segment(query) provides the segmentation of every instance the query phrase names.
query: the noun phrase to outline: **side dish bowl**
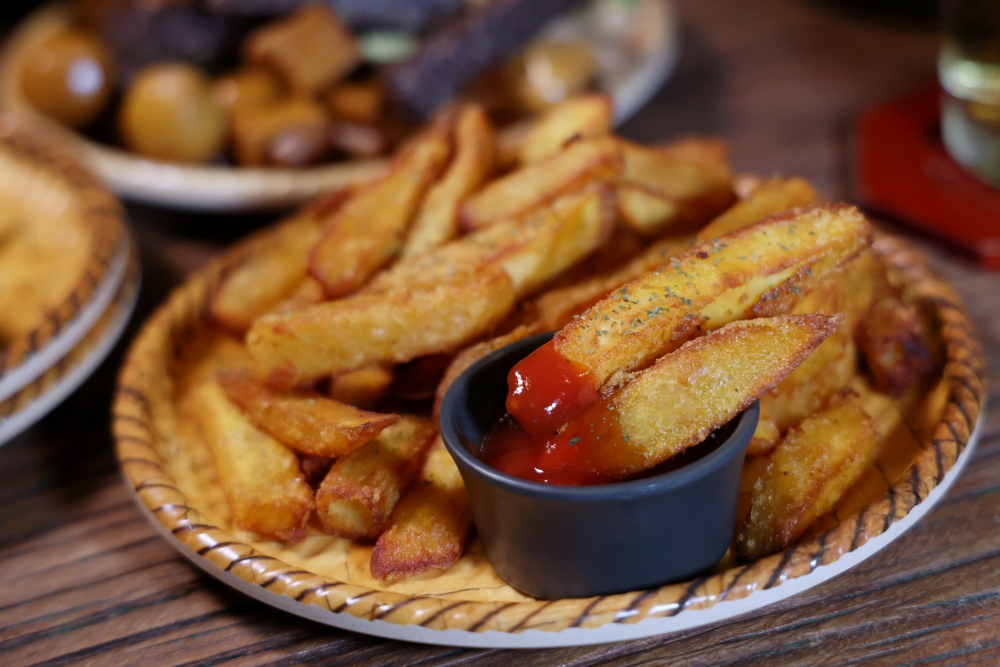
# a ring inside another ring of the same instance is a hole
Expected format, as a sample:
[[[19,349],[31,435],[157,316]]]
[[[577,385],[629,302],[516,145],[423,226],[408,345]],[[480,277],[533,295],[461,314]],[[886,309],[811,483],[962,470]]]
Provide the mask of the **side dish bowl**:
[[[488,560],[501,577],[516,588],[541,600],[619,593],[686,579],[710,571],[724,556],[731,542],[744,454],[759,420],[758,402],[717,431],[718,446],[700,458],[672,471],[633,480],[593,486],[566,486],[527,481],[494,469],[476,455],[490,429],[504,413],[508,372],[519,361],[552,338],[552,331],[512,343],[479,360],[456,380],[441,403],[440,422],[442,436],[466,483],[476,527]]]

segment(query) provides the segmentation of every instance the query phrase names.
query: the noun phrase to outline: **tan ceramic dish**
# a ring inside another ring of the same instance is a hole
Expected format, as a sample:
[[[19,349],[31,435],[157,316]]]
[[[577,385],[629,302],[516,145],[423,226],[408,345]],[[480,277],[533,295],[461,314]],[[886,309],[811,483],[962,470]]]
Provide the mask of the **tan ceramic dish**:
[[[233,587],[272,606],[333,626],[396,639],[463,646],[504,647],[555,646],[606,642],[671,632],[719,621],[789,597],[845,571],[901,535],[946,492],[972,450],[983,397],[983,356],[975,331],[957,295],[930,272],[922,257],[894,237],[880,237],[875,248],[934,318],[946,361],[941,377],[898,401],[879,397],[858,386],[879,426],[884,445],[873,467],[811,535],[790,549],[745,567],[723,563],[715,574],[662,588],[581,600],[533,601],[497,578],[476,541],[455,567],[388,585],[372,579],[367,569],[370,547],[315,533],[293,548],[234,532],[228,521],[228,508],[217,483],[210,455],[174,402],[175,383],[182,374],[187,352],[212,335],[206,325],[206,305],[222,274],[253,244],[268,242],[266,230],[229,251],[176,290],[144,326],[134,342],[122,370],[113,409],[116,452],[127,484],[135,491],[137,501],[163,535],[198,566]]]
[[[125,272],[129,251],[129,235],[124,212],[118,200],[93,177],[51,142],[19,127],[19,123],[9,116],[0,114],[0,215],[10,219],[14,229],[23,224],[40,234],[76,238],[76,246],[59,249],[54,245],[42,259],[45,266],[56,265],[64,272],[65,285],[46,312],[0,348],[0,401],[4,400],[37,378],[81,341],[111,303]],[[16,276],[5,276],[4,283],[18,285]],[[18,271],[7,264],[5,271]]]
[[[297,169],[180,165],[144,159],[126,151],[99,144],[42,116],[32,108],[21,91],[20,78],[26,61],[39,45],[73,21],[69,5],[55,3],[41,8],[31,15],[8,37],[0,54],[0,105],[22,121],[41,126],[47,131],[61,136],[79,159],[122,197],[149,204],[185,210],[223,212],[289,208],[313,199],[318,193],[339,189],[349,184],[374,178],[382,174],[387,164],[384,159],[351,161]],[[637,67],[604,83],[614,100],[619,123],[636,112],[660,86],[674,66],[677,50],[676,23],[670,3],[665,0],[645,0],[650,18],[644,28],[649,33],[642,60]]]

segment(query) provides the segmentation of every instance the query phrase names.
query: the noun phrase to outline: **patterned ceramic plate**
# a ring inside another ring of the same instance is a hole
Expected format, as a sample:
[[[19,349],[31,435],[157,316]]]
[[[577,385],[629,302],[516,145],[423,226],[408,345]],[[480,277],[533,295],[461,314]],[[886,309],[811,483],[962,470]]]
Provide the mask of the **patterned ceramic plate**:
[[[265,168],[239,168],[171,164],[144,159],[125,151],[99,144],[39,115],[24,98],[19,85],[24,64],[37,47],[72,21],[68,5],[51,4],[30,15],[7,40],[0,56],[0,104],[20,119],[44,126],[46,130],[63,136],[76,151],[79,159],[123,197],[146,203],[185,210],[223,211],[287,208],[313,199],[317,194],[381,175],[387,163],[383,160],[361,160],[297,169]],[[565,20],[553,27],[554,37],[582,37],[594,43],[602,69],[599,81],[614,99],[619,123],[637,111],[656,91],[674,67],[678,44],[674,14],[669,0],[640,0],[633,2],[602,0],[594,6],[635,6],[634,22],[639,29],[623,43],[613,44],[595,27],[609,22],[594,14]]]
[[[0,401],[6,400],[38,377],[81,342],[109,306],[121,283],[129,258],[129,238],[123,210],[115,197],[57,147],[17,127],[18,123],[8,116],[0,116],[0,307]]]
[[[785,551],[746,566],[724,561],[715,573],[691,581],[648,590],[584,599],[535,601],[505,584],[489,566],[477,541],[451,569],[387,584],[373,579],[368,570],[371,547],[314,532],[296,546],[256,540],[233,529],[210,455],[180,399],[198,361],[222,353],[227,341],[206,323],[206,305],[222,274],[246,249],[238,246],[177,289],[146,324],[132,346],[121,374],[113,411],[117,457],[138,502],[165,538],[198,566],[229,585],[272,606],[329,625],[396,639],[461,646],[530,647],[599,643],[667,633],[715,622],[785,599],[849,569],[899,537],[942,497],[971,453],[983,396],[983,356],[973,328],[956,294],[930,272],[922,258],[892,236],[879,238],[877,251],[933,317],[946,361],[941,376],[895,401],[856,385],[882,436],[879,456],[856,486],[806,538]],[[267,242],[266,233],[251,242]]]
[[[0,402],[0,444],[7,442],[51,411],[87,379],[107,356],[124,331],[135,304],[141,282],[138,250],[132,245],[124,275],[111,302],[76,346],[18,391]]]

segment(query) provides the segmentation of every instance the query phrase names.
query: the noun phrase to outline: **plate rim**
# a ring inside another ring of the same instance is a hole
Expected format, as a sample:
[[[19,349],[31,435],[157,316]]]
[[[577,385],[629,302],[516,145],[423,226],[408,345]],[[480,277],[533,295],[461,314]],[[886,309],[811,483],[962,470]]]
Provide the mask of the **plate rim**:
[[[321,193],[379,177],[388,168],[389,158],[353,160],[296,169],[173,164],[141,158],[126,151],[100,144],[43,116],[32,108],[21,92],[19,75],[24,61],[39,42],[71,22],[69,5],[58,1],[43,5],[23,19],[11,32],[0,49],[0,105],[21,120],[63,139],[74,151],[77,157],[123,197],[140,203],[188,211],[227,213],[285,209],[305,203]],[[611,93],[616,108],[615,121],[618,125],[639,110],[657,91],[674,69],[680,47],[676,15],[671,0],[651,0],[659,6],[664,26],[664,39],[646,55],[644,62],[624,84]]]
[[[21,127],[19,121],[0,112],[0,150],[5,150],[67,184],[80,204],[82,217],[91,237],[91,250],[78,281],[67,296],[50,310],[46,318],[32,330],[14,339],[0,353],[0,402],[14,394],[36,378],[77,344],[102,314],[117,292],[128,263],[130,237],[124,209],[116,198],[92,175],[75,161],[57,144],[33,130]]]
[[[177,288],[146,323],[132,345],[121,372],[112,412],[117,457],[124,477],[144,512],[176,548],[204,570],[267,604],[333,626],[384,637],[435,644],[490,647],[562,646],[605,642],[671,632],[727,619],[788,597],[846,571],[895,539],[929,510],[956,479],[974,444],[982,408],[984,361],[976,330],[955,292],[931,272],[924,257],[896,236],[880,235],[874,247],[934,309],[946,356],[941,377],[949,382],[947,402],[924,450],[885,495],[823,534],[758,561],[684,583],[618,595],[576,600],[516,602],[465,602],[364,588],[304,571],[264,554],[203,519],[176,487],[156,449],[156,401],[171,385],[164,369],[158,378],[155,364],[168,364],[175,335],[199,325],[205,315],[206,301],[226,267],[268,236],[262,233],[237,244]],[[557,620],[529,623],[536,616],[550,618],[558,612]],[[501,633],[493,629],[518,618]]]

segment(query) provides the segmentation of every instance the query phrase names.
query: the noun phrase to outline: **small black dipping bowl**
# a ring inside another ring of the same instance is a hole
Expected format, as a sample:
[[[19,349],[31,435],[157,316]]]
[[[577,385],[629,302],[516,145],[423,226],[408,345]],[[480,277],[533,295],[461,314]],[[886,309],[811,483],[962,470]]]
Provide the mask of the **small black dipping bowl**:
[[[719,446],[698,460],[672,471],[631,481],[591,486],[563,486],[527,481],[501,472],[485,464],[477,456],[486,434],[505,412],[508,373],[516,363],[552,338],[552,331],[510,344],[477,361],[452,384],[440,407],[440,426],[444,443],[458,465],[469,494],[473,517],[488,560],[503,579],[523,592],[540,599],[584,597],[643,589],[687,579],[709,571],[724,557],[732,537],[743,456],[758,422],[759,405],[755,403],[716,433],[724,436]]]

